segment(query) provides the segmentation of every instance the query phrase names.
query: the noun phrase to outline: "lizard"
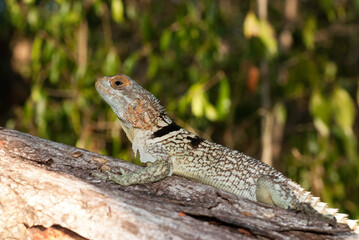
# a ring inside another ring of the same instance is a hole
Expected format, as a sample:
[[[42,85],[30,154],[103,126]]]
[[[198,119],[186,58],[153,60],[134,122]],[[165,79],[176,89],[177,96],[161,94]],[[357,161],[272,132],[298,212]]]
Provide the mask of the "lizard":
[[[337,222],[348,224],[351,229],[359,234],[359,228],[356,220],[348,220],[346,214],[337,213],[337,209],[328,208],[326,203],[320,202],[319,198],[314,196],[299,185],[272,167],[256,159],[239,152],[202,138],[182,128],[169,118],[156,97],[128,76],[120,74],[121,75],[107,76],[97,79],[95,86],[101,97],[109,104],[119,120],[122,128],[131,142],[135,157],[139,152],[141,163],[147,164],[147,166],[133,173],[127,173],[120,168],[121,175],[106,171],[106,179],[123,186],[151,183],[158,181],[174,174],[198,181],[205,184],[210,185],[241,197],[286,209],[304,213],[325,221],[331,225],[336,226]]]

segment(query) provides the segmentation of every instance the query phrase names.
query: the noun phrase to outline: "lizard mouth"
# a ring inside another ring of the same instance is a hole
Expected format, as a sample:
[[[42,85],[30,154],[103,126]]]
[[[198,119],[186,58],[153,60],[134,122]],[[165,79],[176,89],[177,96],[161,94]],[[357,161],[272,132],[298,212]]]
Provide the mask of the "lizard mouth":
[[[101,78],[96,81],[95,85],[96,89],[100,94],[102,97],[104,92],[105,92],[110,95],[111,95],[111,94],[108,89],[104,87],[103,82],[105,79],[106,81],[106,77],[102,78]]]
[[[121,125],[124,125],[128,123],[128,120],[121,117],[118,117],[119,121],[120,121]]]

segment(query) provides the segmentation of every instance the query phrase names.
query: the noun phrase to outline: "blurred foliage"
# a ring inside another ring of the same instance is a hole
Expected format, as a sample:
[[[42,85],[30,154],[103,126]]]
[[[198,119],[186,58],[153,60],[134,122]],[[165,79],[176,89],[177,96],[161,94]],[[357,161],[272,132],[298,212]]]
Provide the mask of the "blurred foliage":
[[[276,0],[270,1],[267,12],[267,20],[257,14],[259,6],[256,1],[153,1],[95,0],[73,1],[61,0],[43,1],[25,0],[21,1],[5,0],[5,7],[0,5],[0,17],[11,35],[12,47],[12,71],[17,72],[30,87],[30,94],[25,104],[13,107],[13,116],[7,120],[6,126],[46,138],[130,160],[133,156],[130,145],[111,110],[95,91],[94,84],[97,77],[122,73],[129,75],[158,97],[166,107],[169,115],[181,125],[202,136],[260,158],[262,129],[261,120],[264,115],[273,118],[273,148],[279,149],[273,156],[275,166],[329,203],[348,213],[354,218],[359,218],[359,161],[358,153],[359,55],[359,1],[322,1]],[[270,103],[263,103],[262,78],[265,74],[269,77]],[[18,56],[17,48],[23,41],[30,43],[21,49],[28,52],[28,58]],[[268,67],[267,71],[260,66],[264,62]]]

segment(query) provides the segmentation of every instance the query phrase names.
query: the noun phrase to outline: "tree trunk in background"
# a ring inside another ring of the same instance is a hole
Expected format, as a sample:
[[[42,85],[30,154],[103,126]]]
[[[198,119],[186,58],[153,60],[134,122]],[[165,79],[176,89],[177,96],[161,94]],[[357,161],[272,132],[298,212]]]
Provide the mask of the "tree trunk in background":
[[[261,109],[262,114],[261,133],[261,137],[262,153],[261,160],[265,163],[271,166],[273,165],[272,160],[272,140],[273,118],[270,108],[271,108],[270,87],[269,76],[268,61],[265,57],[261,61],[259,69],[260,69],[261,89],[261,94],[262,104]],[[263,21],[267,21],[268,5],[267,0],[257,0],[259,20]]]

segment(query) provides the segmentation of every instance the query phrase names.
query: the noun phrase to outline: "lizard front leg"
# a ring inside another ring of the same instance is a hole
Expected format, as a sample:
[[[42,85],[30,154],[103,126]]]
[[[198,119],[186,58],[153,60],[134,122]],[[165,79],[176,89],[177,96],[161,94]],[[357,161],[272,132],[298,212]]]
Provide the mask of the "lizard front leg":
[[[279,179],[272,176],[262,176],[258,178],[256,186],[256,197],[258,201],[286,209],[305,213],[308,216],[314,217],[323,221],[324,221],[333,226],[336,226],[337,224],[335,217],[328,215],[324,215],[318,212],[308,203],[299,201],[290,187],[284,182]]]
[[[155,182],[160,180],[166,177],[171,175],[172,169],[171,163],[167,160],[157,160],[152,164],[148,166],[133,173],[127,173],[122,169],[120,169],[121,175],[116,174],[106,171],[109,180],[113,181],[113,182],[123,186],[127,186],[135,184],[142,184]]]

